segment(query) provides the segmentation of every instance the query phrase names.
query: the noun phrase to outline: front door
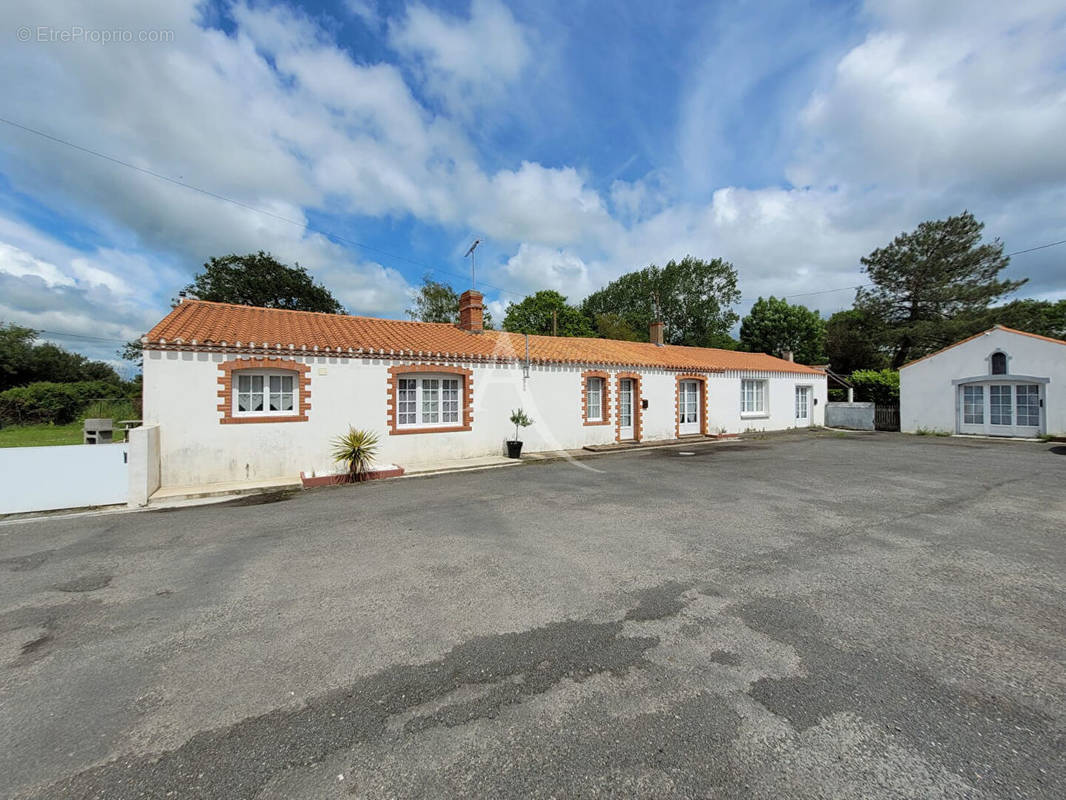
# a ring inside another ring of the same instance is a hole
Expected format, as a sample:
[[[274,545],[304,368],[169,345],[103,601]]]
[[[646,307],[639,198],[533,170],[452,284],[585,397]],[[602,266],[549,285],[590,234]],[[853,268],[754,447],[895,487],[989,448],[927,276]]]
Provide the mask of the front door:
[[[619,440],[632,440],[634,436],[634,381],[630,378],[621,378],[619,384]]]
[[[992,383],[988,384],[964,385],[959,388],[959,433],[1023,437],[1035,437],[1042,432],[1042,408],[1040,384],[1025,384]]]
[[[679,435],[686,435],[700,434],[701,430],[699,392],[699,381],[693,380],[685,380],[680,382],[679,393]]]
[[[795,390],[795,427],[809,427],[811,414],[811,386],[797,386]]]

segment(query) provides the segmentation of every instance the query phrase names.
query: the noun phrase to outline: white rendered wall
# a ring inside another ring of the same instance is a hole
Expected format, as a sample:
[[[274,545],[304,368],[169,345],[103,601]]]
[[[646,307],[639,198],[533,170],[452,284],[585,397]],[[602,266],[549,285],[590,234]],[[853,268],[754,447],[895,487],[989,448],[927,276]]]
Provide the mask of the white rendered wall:
[[[620,371],[642,374],[642,396],[650,405],[643,413],[643,439],[674,439],[676,373],[663,370],[609,370],[612,425],[584,426],[581,416],[582,372],[595,366],[532,366],[527,380],[520,364],[480,365],[458,364],[473,370],[473,430],[463,432],[389,435],[387,424],[386,399],[389,367],[402,362],[389,359],[312,356],[298,359],[310,366],[311,403],[308,422],[282,423],[219,424],[217,364],[235,356],[209,353],[146,351],[144,366],[144,422],[160,424],[161,485],[182,486],[298,475],[300,471],[327,474],[337,469],[330,457],[330,440],[353,426],[378,432],[380,441],[379,461],[407,467],[444,460],[504,453],[504,442],[515,434],[508,420],[513,409],[523,408],[536,424],[519,432],[526,452],[576,448],[615,441],[615,374]],[[794,391],[797,383],[813,386],[818,403],[812,410],[812,424],[821,425],[826,393],[824,377],[768,373],[770,416],[757,419],[740,419],[740,372],[735,377],[710,374],[709,432],[739,432],[749,429],[782,429],[794,426]]]
[[[957,387],[952,381],[982,376],[1009,381],[1018,376],[1050,379],[1044,387],[1046,433],[1066,433],[1066,345],[1059,344],[999,329],[994,330],[900,370],[900,419],[902,431],[913,432],[920,428],[948,432],[956,432]],[[1007,376],[991,376],[989,357],[996,351],[1003,351],[1008,357]]]
[[[4,514],[116,504],[127,502],[128,486],[126,457],[127,445],[123,443],[111,444],[0,448],[0,475],[4,475],[0,487],[0,514]]]
[[[147,505],[149,498],[160,487],[160,429],[158,425],[143,425],[128,431],[128,505],[132,508]]]

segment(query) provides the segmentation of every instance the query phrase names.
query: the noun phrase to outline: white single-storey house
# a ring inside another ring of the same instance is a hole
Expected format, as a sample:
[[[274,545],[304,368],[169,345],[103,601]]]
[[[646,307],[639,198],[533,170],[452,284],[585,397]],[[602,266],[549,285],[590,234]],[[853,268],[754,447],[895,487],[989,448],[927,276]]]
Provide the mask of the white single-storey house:
[[[472,290],[461,295],[459,325],[358,317],[184,300],[144,337],[143,414],[145,425],[159,425],[160,480],[163,488],[338,472],[331,456],[331,440],[353,427],[380,434],[379,462],[408,466],[501,453],[515,432],[509,420],[512,410],[522,408],[535,423],[520,433],[527,452],[569,449],[614,442],[660,440],[822,424],[826,392],[825,372],[768,355],[662,344],[662,323],[652,324],[652,343],[517,334],[482,329],[482,295]]]
[[[923,430],[951,433],[1030,437],[1045,433],[1060,434],[1066,432],[1066,341],[997,326],[903,366],[900,372],[900,412],[901,430],[908,432]]]

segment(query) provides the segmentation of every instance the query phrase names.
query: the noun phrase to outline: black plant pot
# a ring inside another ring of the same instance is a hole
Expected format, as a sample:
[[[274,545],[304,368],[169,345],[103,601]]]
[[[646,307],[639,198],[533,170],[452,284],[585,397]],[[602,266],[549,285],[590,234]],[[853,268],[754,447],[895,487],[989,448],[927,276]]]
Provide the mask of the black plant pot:
[[[521,441],[514,441],[510,440],[506,442],[507,448],[507,454],[509,458],[516,459],[520,458],[523,442]]]

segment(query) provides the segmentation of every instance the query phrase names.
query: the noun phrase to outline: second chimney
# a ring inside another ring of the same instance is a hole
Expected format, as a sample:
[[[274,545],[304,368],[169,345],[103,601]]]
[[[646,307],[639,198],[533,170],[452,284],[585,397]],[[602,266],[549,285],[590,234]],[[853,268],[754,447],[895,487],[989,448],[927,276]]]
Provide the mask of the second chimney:
[[[786,349],[781,351],[781,358],[787,361],[792,362],[794,361],[794,354],[792,350]]]
[[[652,321],[649,330],[650,342],[660,347],[664,346],[664,323],[661,321]]]
[[[483,295],[478,291],[471,289],[462,293],[459,299],[459,329],[480,333],[483,329]]]

